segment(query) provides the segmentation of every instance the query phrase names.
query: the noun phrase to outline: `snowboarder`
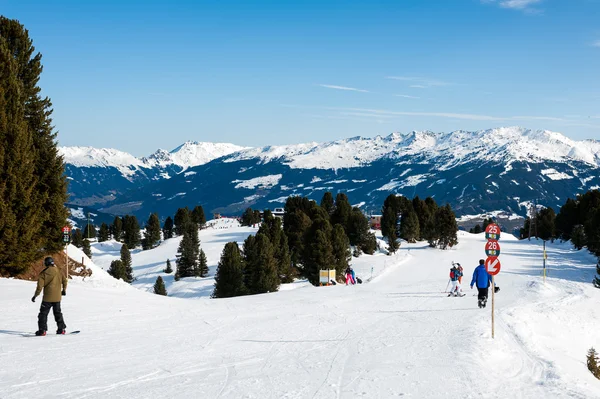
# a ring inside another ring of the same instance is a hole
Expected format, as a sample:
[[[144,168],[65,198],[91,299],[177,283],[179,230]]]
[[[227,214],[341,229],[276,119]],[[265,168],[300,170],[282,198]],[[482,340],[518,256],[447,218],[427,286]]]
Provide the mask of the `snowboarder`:
[[[46,335],[48,313],[52,307],[55,320],[57,324],[57,334],[65,334],[66,327],[60,307],[61,296],[66,295],[67,280],[56,266],[52,257],[46,257],[44,261],[45,269],[40,273],[37,284],[37,288],[31,300],[34,303],[36,298],[43,290],[43,297],[38,318],[38,331],[34,334],[37,336],[42,336]]]
[[[460,284],[459,279],[462,275],[462,273],[454,263],[452,267],[450,270],[450,280],[452,284],[450,292],[448,296],[461,296],[461,297],[465,295],[462,291]]]
[[[479,308],[485,308],[488,296],[488,292],[490,284],[492,281],[492,277],[487,271],[485,267],[485,262],[483,259],[479,259],[479,264],[474,271],[472,280],[470,284],[471,290],[475,284],[478,290],[478,304]]]
[[[355,275],[353,270],[351,266],[350,266],[346,269],[345,273],[346,277],[346,285],[350,284],[354,284],[356,283],[355,279]]]

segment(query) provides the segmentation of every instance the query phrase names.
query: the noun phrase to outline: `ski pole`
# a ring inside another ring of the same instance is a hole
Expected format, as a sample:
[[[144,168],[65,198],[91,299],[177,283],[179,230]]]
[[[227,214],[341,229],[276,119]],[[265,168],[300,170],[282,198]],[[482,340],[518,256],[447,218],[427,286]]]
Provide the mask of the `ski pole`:
[[[444,293],[448,291],[447,290],[451,280],[449,279],[446,287],[444,291],[443,290]]]

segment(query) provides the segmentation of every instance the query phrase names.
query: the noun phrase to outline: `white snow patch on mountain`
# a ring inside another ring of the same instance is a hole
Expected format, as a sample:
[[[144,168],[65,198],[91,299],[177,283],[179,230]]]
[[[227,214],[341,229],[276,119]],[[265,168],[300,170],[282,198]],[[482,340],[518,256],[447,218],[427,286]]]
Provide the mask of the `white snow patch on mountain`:
[[[546,176],[552,180],[556,180],[573,179],[574,177],[562,172],[559,172],[552,168],[548,169],[545,169],[541,171],[542,174]]]
[[[171,200],[179,196],[185,196],[186,194],[185,192],[182,192],[178,193],[167,199],[170,200]]]
[[[322,179],[316,176],[314,176],[310,182],[311,184],[314,183],[322,181]]]
[[[194,171],[189,171],[191,172],[185,172],[184,175],[186,177],[190,176],[195,175],[198,173]]]
[[[274,175],[270,175],[258,177],[247,180],[235,180],[230,183],[237,183],[235,187],[236,189],[241,188],[249,189],[262,188],[271,188],[279,183],[282,177],[282,174],[278,174]]]
[[[268,202],[273,203],[284,203],[286,202],[288,197],[283,196],[278,198],[269,200]]]

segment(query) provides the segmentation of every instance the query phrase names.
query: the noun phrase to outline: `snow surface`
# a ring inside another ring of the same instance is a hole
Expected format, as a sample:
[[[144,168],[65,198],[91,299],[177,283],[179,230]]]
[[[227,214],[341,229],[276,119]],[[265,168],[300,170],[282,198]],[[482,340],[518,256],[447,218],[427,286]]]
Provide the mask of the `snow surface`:
[[[428,248],[425,243],[405,244],[394,257],[378,253],[352,260],[363,285],[314,287],[302,282],[284,285],[278,293],[223,299],[208,299],[213,279],[190,278],[175,282],[161,271],[167,258],[173,260],[180,237],[168,240],[151,251],[133,251],[134,272],[138,280],[131,286],[111,278],[100,268],[118,254],[120,243],[93,244],[93,263],[84,262],[95,271],[91,278],[72,280],[62,304],[68,330],[82,329],[81,335],[22,338],[21,333],[34,331],[39,305],[29,302],[36,283],[0,278],[0,301],[4,310],[0,335],[0,396],[4,398],[175,398],[384,398],[401,397],[424,398],[600,398],[600,383],[586,369],[585,356],[589,347],[599,347],[600,291],[591,285],[595,260],[588,252],[572,250],[568,243],[547,243],[549,275],[545,285],[541,279],[542,242],[519,241],[508,235],[502,235],[502,270],[496,280],[502,291],[496,295],[495,339],[491,339],[491,309],[478,310],[473,292],[464,284],[465,298],[448,298],[444,293],[451,261],[461,261],[468,279],[483,251],[485,236],[459,232],[459,245],[447,251]],[[240,241],[257,229],[241,227],[232,218],[207,223],[213,227],[199,233],[213,273],[222,246],[230,240]],[[166,278],[169,298],[147,293],[158,274]],[[76,258],[86,256],[71,246],[68,253]]]
[[[261,188],[270,188],[278,184],[283,176],[282,174],[278,174],[274,175],[270,175],[258,177],[247,180],[235,180],[230,183],[237,183],[235,187],[237,189],[239,188],[254,189],[258,187]]]

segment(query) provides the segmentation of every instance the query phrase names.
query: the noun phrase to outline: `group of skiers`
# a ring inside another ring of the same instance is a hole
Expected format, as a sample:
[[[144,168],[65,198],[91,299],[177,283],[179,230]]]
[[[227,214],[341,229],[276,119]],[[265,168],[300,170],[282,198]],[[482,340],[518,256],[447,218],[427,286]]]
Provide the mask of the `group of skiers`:
[[[350,266],[349,265],[345,272],[345,277],[346,285],[350,285],[349,284],[353,285],[359,283],[357,284],[362,284],[362,280],[360,278],[356,277],[355,273],[352,267]]]
[[[485,261],[480,258],[479,265],[474,269],[472,280],[470,284],[470,288],[473,289],[474,284],[478,290],[478,306],[485,309],[488,296],[489,288],[492,283],[492,276],[487,271],[485,267]],[[453,262],[450,271],[449,278],[452,285],[448,296],[462,296],[466,295],[462,291],[461,285],[463,274],[463,267],[458,263]],[[499,292],[499,287],[494,286],[495,292]]]

